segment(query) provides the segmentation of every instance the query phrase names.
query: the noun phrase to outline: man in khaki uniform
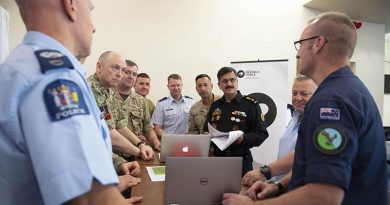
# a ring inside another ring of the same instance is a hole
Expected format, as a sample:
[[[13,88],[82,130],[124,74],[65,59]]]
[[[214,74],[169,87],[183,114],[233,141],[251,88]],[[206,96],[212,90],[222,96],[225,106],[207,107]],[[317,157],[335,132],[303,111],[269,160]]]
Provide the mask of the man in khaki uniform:
[[[149,94],[151,84],[150,83],[150,78],[148,74],[144,73],[138,73],[137,76],[134,87],[135,92],[140,95],[144,97],[147,101],[149,110],[150,116],[152,116],[155,108],[155,104],[149,99],[145,97]]]
[[[127,127],[137,136],[142,140],[148,142],[155,150],[160,151],[161,144],[153,128],[153,124],[151,122],[150,115],[146,99],[142,96],[136,93],[131,90],[135,83],[138,71],[138,66],[132,61],[126,59],[126,68],[124,71],[123,76],[117,87],[117,91],[116,95],[118,99],[122,102],[123,111],[127,112],[128,116],[128,120]]]
[[[202,134],[203,132],[203,127],[205,123],[207,115],[207,114],[212,103],[220,98],[220,96],[214,95],[212,92],[213,85],[211,81],[211,78],[206,74],[200,74],[195,78],[196,86],[196,90],[201,98],[201,100],[200,100],[193,105],[190,110],[189,123],[188,133],[193,134]]]
[[[122,108],[122,103],[115,97],[115,93],[111,88],[116,87],[122,77],[122,73],[126,66],[125,60],[119,53],[111,51],[107,51],[100,56],[96,66],[96,73],[88,77],[88,81],[94,94],[96,101],[102,113],[102,117],[104,117],[110,130],[110,136],[112,140],[113,149],[121,155],[125,157],[134,156],[140,156],[144,159],[148,160],[153,158],[154,153],[152,149],[136,137],[127,127],[127,114]]]

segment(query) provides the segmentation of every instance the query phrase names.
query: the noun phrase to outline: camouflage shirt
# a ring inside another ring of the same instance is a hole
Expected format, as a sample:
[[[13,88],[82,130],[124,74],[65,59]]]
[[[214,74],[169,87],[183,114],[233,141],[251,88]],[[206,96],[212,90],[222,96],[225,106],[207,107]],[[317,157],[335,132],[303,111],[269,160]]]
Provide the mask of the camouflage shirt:
[[[108,125],[109,129],[120,129],[127,126],[127,117],[126,112],[123,111],[122,107],[122,103],[119,99],[115,97],[115,93],[113,90],[104,88],[96,73],[90,76],[89,76],[87,80],[90,85],[94,95],[96,101],[99,108],[102,113],[102,117],[104,117]]]
[[[202,100],[198,101],[191,107],[191,108],[189,112],[189,124],[188,133],[191,134],[199,134],[203,133],[203,129],[206,119],[208,112],[211,106],[207,106],[203,104]],[[213,102],[214,100],[214,102],[222,97],[213,94],[214,96]]]
[[[143,133],[152,129],[153,129],[153,125],[151,122],[149,110],[146,98],[134,92],[131,92],[129,96],[124,100],[123,101],[123,97],[119,94],[116,94],[117,98],[121,101],[123,105],[122,106],[123,110],[127,112],[128,116],[128,122],[127,126],[135,135],[139,136],[143,134]]]
[[[153,102],[149,99],[145,98],[147,101],[149,110],[150,116],[152,116],[155,109],[155,106]]]
[[[118,174],[121,174],[120,165],[122,165],[122,164],[127,162],[128,161],[118,155],[113,153],[112,152],[112,157],[115,169]]]

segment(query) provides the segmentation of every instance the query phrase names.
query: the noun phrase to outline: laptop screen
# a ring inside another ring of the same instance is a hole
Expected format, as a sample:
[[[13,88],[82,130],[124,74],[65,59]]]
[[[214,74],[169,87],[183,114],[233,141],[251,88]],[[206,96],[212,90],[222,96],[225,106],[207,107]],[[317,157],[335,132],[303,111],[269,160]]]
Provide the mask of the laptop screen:
[[[232,193],[239,193],[241,187],[242,157],[170,157],[166,161],[166,169],[164,199],[164,205],[177,204],[183,204],[187,205],[192,204],[196,205],[205,204],[222,204],[222,195],[227,192]]]
[[[165,162],[166,157],[207,157],[209,153],[210,144],[211,136],[209,135],[196,135],[174,134],[164,134],[162,137],[160,157],[160,162]]]

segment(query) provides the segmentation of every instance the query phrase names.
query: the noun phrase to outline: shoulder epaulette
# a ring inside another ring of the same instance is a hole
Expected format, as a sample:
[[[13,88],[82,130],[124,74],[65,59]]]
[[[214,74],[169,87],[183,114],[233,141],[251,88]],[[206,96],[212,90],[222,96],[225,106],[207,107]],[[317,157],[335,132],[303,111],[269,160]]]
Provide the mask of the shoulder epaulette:
[[[185,95],[184,97],[190,99],[194,99],[190,97]]]
[[[165,97],[161,99],[157,102],[165,101],[164,100],[168,99],[168,97]]]
[[[45,50],[38,50],[34,52],[35,55],[40,65],[41,71],[43,74],[47,71],[61,68],[65,68],[74,69],[73,65],[68,57],[60,52],[55,50],[43,49]]]
[[[255,99],[249,96],[243,96],[244,99],[250,102],[252,102],[256,104],[257,103],[258,103]]]

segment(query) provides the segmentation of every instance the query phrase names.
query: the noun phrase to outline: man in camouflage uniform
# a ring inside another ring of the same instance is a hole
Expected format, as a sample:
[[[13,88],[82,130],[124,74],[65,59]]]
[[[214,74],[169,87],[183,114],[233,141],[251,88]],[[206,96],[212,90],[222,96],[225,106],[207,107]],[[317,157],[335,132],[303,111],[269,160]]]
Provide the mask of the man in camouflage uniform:
[[[127,127],[137,136],[142,140],[147,141],[155,150],[160,151],[160,142],[153,128],[153,124],[151,122],[150,115],[146,99],[137,93],[130,91],[134,85],[135,81],[138,71],[138,67],[133,61],[127,60],[126,61],[127,68],[124,71],[123,76],[117,87],[117,98],[122,102],[122,106],[123,110],[127,112],[128,116],[128,122]]]
[[[100,56],[96,66],[96,73],[88,77],[88,81],[91,87],[98,105],[102,113],[102,116],[106,121],[110,130],[110,136],[112,140],[113,149],[118,153],[125,157],[136,156],[140,156],[144,159],[148,160],[153,158],[154,153],[152,149],[136,137],[127,127],[127,114],[122,108],[122,104],[115,96],[115,92],[110,88],[116,87],[122,77],[122,73],[126,66],[125,60],[119,53],[111,51],[107,51]]]
[[[196,86],[196,90],[201,98],[201,100],[200,100],[193,105],[190,110],[189,123],[188,133],[191,134],[202,134],[203,132],[203,127],[205,123],[207,115],[207,114],[212,103],[219,99],[221,97],[216,95],[215,96],[212,92],[213,86],[211,79],[207,74],[200,74],[195,78]]]
[[[150,78],[148,74],[144,73],[140,73],[136,75],[138,76],[137,77],[134,85],[134,89],[136,93],[142,96],[147,100],[150,116],[152,116],[155,109],[155,104],[149,99],[145,97],[149,94],[151,84],[150,83]]]

